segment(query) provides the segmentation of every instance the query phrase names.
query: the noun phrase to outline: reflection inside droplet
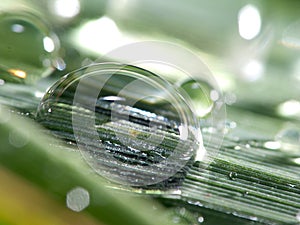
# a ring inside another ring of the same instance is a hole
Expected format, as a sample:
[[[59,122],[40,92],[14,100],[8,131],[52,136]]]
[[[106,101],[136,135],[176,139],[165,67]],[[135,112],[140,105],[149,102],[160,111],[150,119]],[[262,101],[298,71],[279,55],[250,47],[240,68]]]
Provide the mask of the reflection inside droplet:
[[[182,169],[195,155],[198,151],[204,149],[202,139],[199,122],[197,117],[181,95],[172,85],[149,71],[133,66],[114,64],[94,64],[74,72],[64,77],[50,88],[41,102],[37,116],[37,120],[46,127],[52,130],[55,135],[66,140],[76,142],[84,157],[95,171],[101,175],[113,181],[134,186],[154,184],[169,178]]]
[[[181,87],[187,94],[191,100],[195,109],[196,113],[199,117],[203,117],[209,114],[212,110],[214,105],[214,101],[218,99],[218,92],[214,90],[213,89],[208,83],[196,81],[192,79],[188,79],[190,80],[183,81],[180,85],[180,89]]]
[[[0,38],[1,42],[0,49],[0,61],[1,79],[8,82],[32,83],[43,76],[48,75],[53,69],[53,62],[56,60],[58,52],[58,42],[56,36],[50,30],[46,24],[39,18],[32,14],[21,12],[14,12],[10,13],[6,12],[2,12],[0,15]],[[48,60],[52,63],[48,65],[44,65],[43,60]]]

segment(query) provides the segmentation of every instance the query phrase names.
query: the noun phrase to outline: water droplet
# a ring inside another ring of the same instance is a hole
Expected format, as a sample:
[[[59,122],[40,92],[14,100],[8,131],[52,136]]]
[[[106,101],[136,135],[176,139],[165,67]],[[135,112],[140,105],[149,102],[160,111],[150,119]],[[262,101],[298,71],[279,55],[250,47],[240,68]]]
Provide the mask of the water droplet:
[[[246,190],[243,194],[244,197],[247,197],[249,194],[248,190],[247,192]]]
[[[66,198],[66,204],[68,208],[76,212],[79,212],[85,209],[90,203],[90,197],[89,192],[85,189],[81,187],[76,187],[68,192]]]
[[[185,166],[202,146],[202,140],[199,121],[187,103],[174,86],[149,71],[132,66],[116,64],[94,64],[76,71],[64,77],[51,87],[45,95],[40,104],[37,115],[37,120],[46,127],[52,130],[55,135],[68,141],[75,141],[83,154],[84,158],[97,173],[115,182],[133,186],[140,186],[158,183],[171,177]],[[65,132],[60,132],[63,125]]]
[[[228,176],[231,180],[236,180],[236,179],[238,175],[236,172],[230,172]]]
[[[300,102],[295,100],[288,100],[278,105],[277,109],[277,113],[281,116],[286,117],[294,117],[299,118],[300,114]]]
[[[188,200],[188,204],[189,204],[202,207],[204,205],[199,201]]]
[[[300,154],[300,129],[295,127],[289,127],[287,128],[282,130],[278,132],[279,133],[275,136],[275,140],[280,144],[280,149],[284,152],[292,155],[295,154],[297,155]]]
[[[199,216],[197,220],[198,220],[199,223],[203,223],[204,221],[204,217],[203,216]]]
[[[44,24],[42,20],[33,14],[21,12],[15,12],[11,13],[7,12],[0,12],[0,37],[1,41],[0,52],[0,56],[1,64],[0,62],[1,79],[6,82],[25,83],[32,83],[43,76],[50,74],[53,70],[52,65],[44,65],[43,61],[48,60],[53,63],[56,59],[58,48],[58,41],[56,36],[50,30],[46,24]]]
[[[187,93],[191,100],[194,104],[195,109],[198,116],[203,117],[209,114],[212,110],[214,106],[214,101],[213,99],[217,98],[217,94],[219,96],[218,92],[213,89],[208,83],[204,82],[198,82],[192,79],[191,79],[183,81],[180,85],[180,87]],[[211,97],[212,94],[213,100]]]
[[[11,131],[9,134],[9,140],[10,144],[18,148],[24,147],[28,142],[28,138],[27,134],[23,133],[23,134],[18,133],[20,132],[15,131]]]

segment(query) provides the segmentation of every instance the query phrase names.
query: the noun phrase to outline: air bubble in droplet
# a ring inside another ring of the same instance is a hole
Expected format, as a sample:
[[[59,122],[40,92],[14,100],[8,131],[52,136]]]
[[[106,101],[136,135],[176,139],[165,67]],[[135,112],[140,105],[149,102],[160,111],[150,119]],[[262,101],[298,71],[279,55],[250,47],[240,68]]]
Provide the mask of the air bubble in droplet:
[[[172,176],[183,168],[203,147],[199,120],[181,94],[174,86],[151,72],[134,66],[115,64],[94,64],[76,71],[64,77],[51,87],[45,95],[40,104],[37,115],[37,120],[46,127],[52,130],[55,135],[68,141],[75,141],[85,159],[97,173],[115,182],[133,186],[140,186],[158,183]],[[61,132],[62,126],[65,132]]]
[[[228,175],[228,177],[232,180],[236,180],[236,179],[238,175],[236,172],[230,172]]]
[[[1,42],[0,49],[0,63],[1,79],[6,82],[23,83],[33,83],[38,79],[49,74],[53,71],[53,67],[50,65],[45,66],[43,63],[45,59],[53,62],[56,60],[59,48],[58,39],[45,23],[39,18],[33,14],[22,12],[0,12],[0,38]]]

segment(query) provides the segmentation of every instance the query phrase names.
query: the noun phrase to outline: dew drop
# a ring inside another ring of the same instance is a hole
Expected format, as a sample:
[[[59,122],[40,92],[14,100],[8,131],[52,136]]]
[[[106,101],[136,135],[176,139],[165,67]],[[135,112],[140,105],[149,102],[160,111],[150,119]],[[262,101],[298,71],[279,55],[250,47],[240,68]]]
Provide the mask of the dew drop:
[[[196,116],[179,92],[169,83],[151,72],[134,66],[115,64],[93,64],[69,74],[61,79],[49,89],[43,98],[38,108],[37,119],[41,124],[53,131],[54,135],[66,140],[76,142],[84,158],[97,173],[115,182],[133,186],[141,186],[158,183],[169,178],[182,169],[194,157],[196,153],[203,146],[199,122]]]
[[[204,217],[203,216],[199,216],[197,220],[198,220],[199,223],[203,223],[204,221]]]
[[[25,146],[28,142],[28,136],[25,134],[20,134],[19,132],[15,131],[11,131],[9,134],[9,140],[10,144],[16,147],[17,148],[21,148]]]
[[[280,144],[280,149],[284,152],[288,154],[295,155],[293,154],[299,155],[300,153],[300,129],[295,127],[288,127],[278,132],[278,133],[275,137],[275,141],[278,142],[278,148]]]
[[[248,190],[247,192],[246,190],[243,194],[244,197],[247,197],[249,194]]]
[[[231,180],[236,180],[236,179],[238,175],[236,172],[230,172],[228,176]]]
[[[58,52],[59,45],[57,37],[41,19],[31,13],[19,12],[0,12],[0,38],[1,42],[0,49],[0,62],[1,79],[6,82],[21,83],[32,83],[42,77],[50,74],[53,70],[51,63],[48,65],[44,65],[43,61],[47,60],[51,62],[55,62]]]

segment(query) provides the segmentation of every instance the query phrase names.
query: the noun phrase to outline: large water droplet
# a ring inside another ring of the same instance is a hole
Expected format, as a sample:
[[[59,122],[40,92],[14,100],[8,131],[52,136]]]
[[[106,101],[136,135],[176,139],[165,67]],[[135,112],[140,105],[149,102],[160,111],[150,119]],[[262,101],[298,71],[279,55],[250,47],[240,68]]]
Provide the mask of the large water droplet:
[[[140,186],[158,183],[172,176],[183,168],[195,155],[199,149],[203,149],[199,121],[181,94],[171,84],[152,73],[143,69],[133,66],[114,64],[95,64],[76,71],[64,77],[51,87],[45,95],[39,107],[37,118],[44,126],[52,130],[54,134],[61,138],[76,142],[84,157],[97,173],[113,181],[134,186]]]
[[[1,42],[0,47],[0,70],[1,72],[0,79],[6,82],[25,83],[31,83],[44,76],[49,75],[53,68],[56,59],[59,46],[58,40],[56,37],[46,24],[44,24],[42,20],[34,15],[26,12],[0,12],[0,38]]]

